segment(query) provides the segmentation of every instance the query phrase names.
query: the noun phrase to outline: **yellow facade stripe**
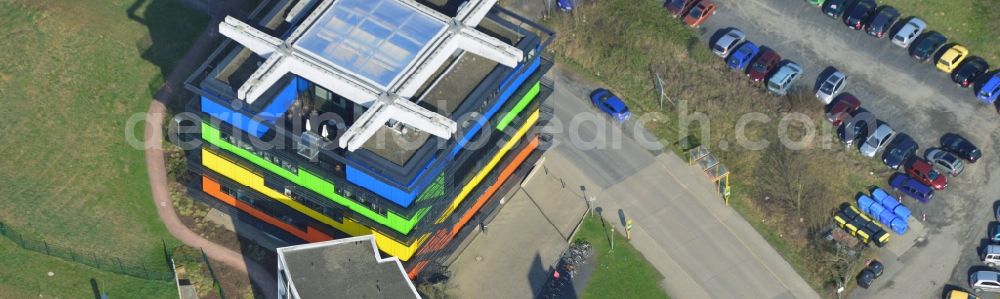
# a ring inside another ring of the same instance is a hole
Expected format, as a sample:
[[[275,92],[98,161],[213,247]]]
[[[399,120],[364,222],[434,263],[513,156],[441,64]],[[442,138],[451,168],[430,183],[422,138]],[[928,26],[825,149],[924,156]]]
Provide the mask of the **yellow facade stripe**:
[[[411,245],[407,246],[372,229],[347,218],[343,218],[343,223],[338,222],[299,203],[279,192],[265,186],[263,177],[254,173],[203,148],[202,153],[202,164],[208,168],[240,184],[248,187],[296,210],[320,222],[331,226],[351,236],[358,236],[372,234],[379,249],[388,254],[396,257],[403,261],[409,260],[421,245],[430,237],[430,233],[426,233]]]
[[[500,161],[511,148],[516,145],[537,121],[540,115],[539,110],[535,110],[526,120],[524,124],[519,128],[515,134],[497,153],[463,188],[439,219],[435,223],[441,223],[451,215],[459,205],[469,194],[487,175]]]

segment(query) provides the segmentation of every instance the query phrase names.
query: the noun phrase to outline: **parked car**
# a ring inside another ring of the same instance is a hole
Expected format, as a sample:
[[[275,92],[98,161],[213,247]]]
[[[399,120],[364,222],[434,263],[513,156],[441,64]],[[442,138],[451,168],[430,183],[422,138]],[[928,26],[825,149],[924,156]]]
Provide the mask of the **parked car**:
[[[715,43],[712,48],[713,53],[725,59],[733,49],[743,41],[745,40],[745,34],[741,30],[733,28],[729,30],[726,34],[719,38]]]
[[[940,141],[941,145],[941,148],[955,154],[961,158],[973,163],[977,161],[981,158],[982,154],[981,150],[970,141],[962,136],[954,133],[950,133],[943,135]]]
[[[745,70],[750,61],[760,52],[759,47],[751,41],[746,41],[737,48],[729,57],[727,61],[729,67],[740,70]]]
[[[995,244],[1000,243],[1000,222],[991,222],[988,227],[988,232],[987,230],[988,237],[990,242]],[[996,256],[1000,258],[1000,255]],[[993,246],[997,246],[995,245],[990,245]],[[1000,253],[1000,252],[996,252],[996,253]],[[989,266],[993,267],[993,265]]]
[[[982,254],[981,257],[983,263],[990,267],[996,267],[996,265],[1000,265],[1000,245],[987,245]],[[989,237],[991,242],[995,243],[1000,241],[1000,231],[998,231],[998,226],[1000,226],[1000,223],[994,222],[990,224],[988,230]]]
[[[625,103],[620,98],[604,88],[599,88],[591,93],[591,99],[593,104],[602,111],[620,122],[623,122],[629,118],[630,114],[629,110]]]
[[[758,56],[747,70],[747,74],[752,82],[760,82],[777,67],[781,60],[781,56],[773,50],[768,48],[763,48]]]
[[[912,43],[914,39],[924,31],[926,27],[926,23],[922,20],[914,17],[909,20],[893,37],[892,42],[896,45],[900,47],[906,48]]]
[[[984,84],[980,88],[977,94],[977,98],[981,101],[987,104],[993,104],[1000,95],[1000,72],[995,72],[988,80],[984,80]],[[1000,110],[1000,107],[997,108]]]
[[[936,65],[939,70],[946,73],[950,73],[967,57],[969,53],[968,49],[963,46],[959,44],[955,44],[949,47],[948,47],[938,60]]]
[[[886,150],[883,154],[883,163],[891,169],[897,169],[909,159],[914,156],[919,147],[912,137],[904,133],[900,133],[886,146]]]
[[[856,97],[849,93],[844,93],[838,96],[832,107],[831,105],[826,115],[828,121],[830,121],[835,127],[840,125],[844,119],[849,118],[853,112],[860,108],[861,102]]]
[[[988,71],[989,65],[985,60],[977,56],[971,56],[963,61],[952,73],[951,76],[952,80],[959,85],[964,88],[968,87]]]
[[[921,158],[917,157],[910,161],[906,169],[906,173],[911,177],[920,181],[926,185],[930,186],[936,190],[942,190],[947,187],[948,184],[947,177],[938,172],[931,164]]]
[[[840,18],[846,9],[847,0],[826,0],[823,5],[822,11],[827,15],[833,18]]]
[[[670,0],[665,3],[665,9],[670,13],[673,18],[678,18],[684,15],[694,4],[698,0]]]
[[[898,11],[893,6],[884,5],[877,10],[874,16],[870,18],[865,26],[867,34],[879,38],[883,38],[884,36],[896,22],[900,15]]]
[[[787,61],[779,67],[770,78],[768,81],[767,86],[768,91],[776,95],[781,96],[786,95],[792,84],[798,80],[802,72],[801,67],[795,63],[790,61]]]
[[[850,118],[844,121],[840,127],[838,127],[838,136],[843,144],[850,146],[857,140],[866,139],[869,135],[869,128],[876,128],[879,122],[872,113],[863,108],[860,108],[852,114]]]
[[[1000,204],[994,204],[996,205],[995,216],[996,221],[1000,221]]]
[[[965,291],[961,290],[951,290],[945,299],[979,299],[979,298]]]
[[[970,285],[977,293],[985,291],[990,292],[1000,292],[1000,272],[983,270],[981,271],[977,271],[971,274],[969,278]]]
[[[820,86],[816,93],[816,96],[827,105],[831,102],[835,95],[841,91],[846,84],[847,76],[843,73],[839,71],[835,71],[829,75]]]
[[[869,20],[874,13],[877,6],[876,2],[873,0],[857,0],[847,12],[843,20],[845,25],[855,30],[862,30],[866,21]]]
[[[857,278],[858,285],[863,288],[867,289],[873,283],[875,279],[879,278],[884,272],[884,265],[877,260],[871,260],[867,265],[865,269],[860,272]]]
[[[922,202],[926,202],[932,199],[935,191],[930,187],[915,179],[908,176],[907,174],[897,173],[890,177],[890,182],[889,180],[890,187],[915,199]]]
[[[892,140],[896,133],[888,124],[883,123],[878,125],[874,132],[869,136],[859,149],[859,152],[864,156],[869,158],[874,157],[876,153],[882,149]]]
[[[699,27],[703,23],[710,17],[716,13],[716,5],[710,0],[700,0],[693,5],[684,18],[684,23],[691,27]]]
[[[818,6],[822,6],[825,1],[826,0],[806,0],[806,2],[812,5]]]
[[[571,11],[575,8],[574,1],[576,0],[557,0],[557,4],[558,8],[562,11]]]
[[[935,31],[931,31],[922,35],[910,49],[911,56],[920,62],[924,62],[931,58],[947,41],[947,38],[942,34]]]
[[[954,177],[960,174],[964,169],[964,165],[958,157],[942,149],[930,149],[925,155],[925,159],[934,166],[943,170],[947,173]]]

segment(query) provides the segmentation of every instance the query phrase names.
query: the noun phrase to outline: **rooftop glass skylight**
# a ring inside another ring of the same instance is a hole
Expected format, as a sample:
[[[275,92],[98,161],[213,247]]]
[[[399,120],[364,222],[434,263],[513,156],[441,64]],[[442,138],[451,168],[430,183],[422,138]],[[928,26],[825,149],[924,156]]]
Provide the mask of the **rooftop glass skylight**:
[[[395,0],[339,0],[334,2],[322,16],[295,42],[295,46],[312,55],[381,87],[387,87],[399,77],[429,43],[445,29],[445,24]]]

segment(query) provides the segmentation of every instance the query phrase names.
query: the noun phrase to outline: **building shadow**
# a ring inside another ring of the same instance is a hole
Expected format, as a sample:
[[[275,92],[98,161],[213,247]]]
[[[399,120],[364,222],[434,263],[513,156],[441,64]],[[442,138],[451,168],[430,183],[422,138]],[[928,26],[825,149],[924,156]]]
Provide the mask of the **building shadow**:
[[[192,47],[210,22],[208,11],[199,11],[197,3],[214,3],[222,0],[136,0],[124,12],[129,19],[146,27],[149,34],[136,40],[134,46],[141,57],[159,68],[159,74],[148,82],[148,93],[159,101],[166,103],[173,97],[183,93],[183,80],[208,53],[208,45]],[[190,52],[197,55],[185,55]]]
[[[536,252],[528,276],[529,283],[536,298],[545,299],[553,298],[566,299],[572,299],[579,298],[575,288],[572,274],[565,270],[561,263],[555,268],[550,267],[546,268],[542,263],[539,255]]]

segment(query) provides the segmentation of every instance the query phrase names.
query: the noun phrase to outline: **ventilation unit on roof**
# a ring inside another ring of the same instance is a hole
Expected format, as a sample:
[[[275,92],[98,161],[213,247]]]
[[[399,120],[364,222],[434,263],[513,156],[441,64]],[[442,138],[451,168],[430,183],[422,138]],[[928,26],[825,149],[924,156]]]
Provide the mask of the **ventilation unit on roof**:
[[[302,156],[308,159],[312,162],[316,162],[321,147],[323,142],[321,137],[313,132],[310,131],[303,133],[299,139],[297,153]]]

